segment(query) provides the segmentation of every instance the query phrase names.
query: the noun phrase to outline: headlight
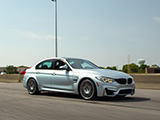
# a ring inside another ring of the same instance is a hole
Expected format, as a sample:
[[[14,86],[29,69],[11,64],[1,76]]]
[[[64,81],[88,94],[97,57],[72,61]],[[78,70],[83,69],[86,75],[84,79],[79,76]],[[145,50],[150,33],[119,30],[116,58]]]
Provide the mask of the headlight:
[[[109,83],[113,83],[114,81],[114,79],[105,77],[97,77],[95,78],[103,82]]]

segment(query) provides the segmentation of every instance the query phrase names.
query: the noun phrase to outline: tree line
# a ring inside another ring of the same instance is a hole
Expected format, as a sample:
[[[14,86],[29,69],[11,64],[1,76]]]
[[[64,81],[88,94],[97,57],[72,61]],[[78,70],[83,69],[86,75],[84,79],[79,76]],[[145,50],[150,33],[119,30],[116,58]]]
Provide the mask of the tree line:
[[[20,68],[29,68],[26,66],[22,66],[16,67],[12,65],[10,65],[6,67],[4,71],[5,73],[10,74],[18,74],[20,72],[17,71],[19,67]]]
[[[145,69],[151,67],[149,65],[143,64],[139,66],[134,63],[130,64],[129,65],[127,64],[123,65],[122,70],[118,70],[116,66],[110,67],[109,66],[105,68],[103,67],[99,67],[102,69],[108,69],[121,71],[127,73],[145,73]],[[5,72],[8,74],[16,74],[20,73],[17,71],[18,67],[12,66],[14,65],[9,65],[9,67],[8,65],[4,71]],[[19,66],[19,68],[28,68],[27,66]],[[155,65],[151,65],[153,66],[158,67],[160,66]]]
[[[108,69],[121,71],[127,73],[145,73],[145,69],[151,67],[148,65],[144,64],[140,65],[140,66],[134,63],[130,63],[132,64],[127,64],[123,65],[122,70],[118,70],[118,68],[116,66],[110,67],[109,66],[105,68],[103,67],[99,67],[103,69]],[[152,67],[159,67],[159,66],[155,64],[155,65],[150,66]]]

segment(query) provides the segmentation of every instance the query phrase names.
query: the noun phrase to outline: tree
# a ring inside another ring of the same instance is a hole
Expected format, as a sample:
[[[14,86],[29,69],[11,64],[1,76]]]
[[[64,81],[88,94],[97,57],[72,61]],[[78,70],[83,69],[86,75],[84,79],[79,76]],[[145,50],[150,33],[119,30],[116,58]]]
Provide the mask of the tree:
[[[122,72],[128,73],[128,64],[124,65],[123,64]]]
[[[99,68],[104,69],[106,68],[99,66]]]
[[[149,66],[145,64],[142,64],[139,68],[139,66],[133,63],[131,64],[129,64],[130,72],[131,73],[145,73],[145,68],[148,68]],[[124,65],[123,66],[122,71],[126,73],[128,73],[128,64]]]
[[[29,67],[22,65],[20,66],[17,67],[19,68],[29,68]]]
[[[138,73],[139,66],[133,63],[131,64],[130,65],[130,72],[133,73]]]
[[[139,66],[133,63],[131,64],[129,64],[129,65],[130,71],[129,69],[130,73],[138,73]],[[128,73],[128,64],[124,65],[123,66],[122,71],[126,73]]]
[[[116,66],[110,67],[109,66],[105,69],[117,70]]]
[[[8,67],[7,65],[5,72],[8,74],[17,74],[18,73],[17,68],[17,67],[12,66],[14,65],[9,65]]]
[[[145,64],[141,64],[143,65],[140,65],[138,72],[139,73],[145,73],[145,69],[149,67],[149,66]]]

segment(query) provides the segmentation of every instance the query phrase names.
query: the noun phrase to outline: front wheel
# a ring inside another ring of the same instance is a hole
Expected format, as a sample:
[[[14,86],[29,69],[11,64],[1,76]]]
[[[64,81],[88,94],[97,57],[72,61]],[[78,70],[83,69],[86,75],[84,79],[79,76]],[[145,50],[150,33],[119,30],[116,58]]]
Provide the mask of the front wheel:
[[[80,85],[80,91],[79,89],[80,94],[83,98],[87,100],[92,99],[94,99],[96,96],[96,89],[94,84],[91,80],[87,79],[83,81],[82,82]]]
[[[39,92],[37,84],[35,80],[34,79],[30,79],[28,82],[27,86],[28,92],[30,95],[39,94],[41,92]]]

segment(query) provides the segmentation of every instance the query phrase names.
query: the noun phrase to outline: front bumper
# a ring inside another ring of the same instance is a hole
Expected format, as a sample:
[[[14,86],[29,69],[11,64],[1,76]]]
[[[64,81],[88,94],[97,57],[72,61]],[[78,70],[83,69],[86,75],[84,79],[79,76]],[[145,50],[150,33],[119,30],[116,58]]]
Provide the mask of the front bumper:
[[[97,86],[97,96],[101,97],[104,96],[113,97],[118,95],[119,96],[133,95],[135,92],[135,85],[134,81],[132,84],[122,84],[124,85],[117,83],[111,83],[113,84],[104,83],[100,82],[99,84],[98,82],[99,86]]]
[[[119,89],[118,91],[110,90],[109,91],[106,87],[104,94],[104,96],[108,96],[113,97],[118,95],[119,96],[125,96],[131,94],[129,95],[133,95],[135,93],[135,89],[130,88],[126,89]]]

